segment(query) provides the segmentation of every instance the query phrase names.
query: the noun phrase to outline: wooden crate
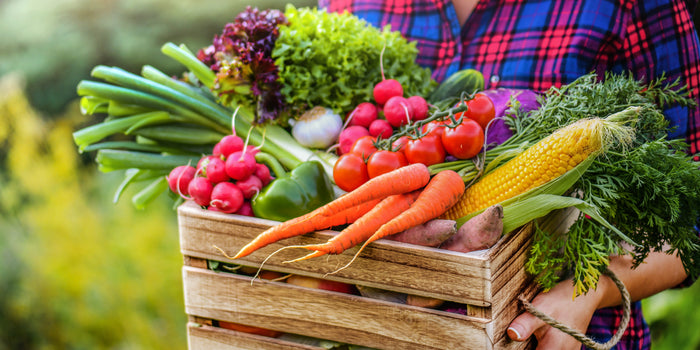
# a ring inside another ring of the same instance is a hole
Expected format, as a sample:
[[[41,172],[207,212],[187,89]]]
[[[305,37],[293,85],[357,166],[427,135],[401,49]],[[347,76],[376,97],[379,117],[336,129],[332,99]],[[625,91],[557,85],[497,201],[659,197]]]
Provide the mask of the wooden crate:
[[[201,320],[220,320],[380,349],[523,349],[531,347],[530,343],[511,342],[507,337],[505,330],[514,317],[521,312],[517,298],[521,293],[530,299],[537,290],[523,268],[532,233],[531,224],[506,235],[491,249],[468,253],[460,253],[384,240],[368,245],[351,266],[334,274],[326,275],[347,263],[357,251],[357,247],[340,254],[293,263],[283,263],[308,252],[297,249],[283,250],[266,261],[263,269],[321,278],[393,291],[437,298],[466,305],[467,315],[389,302],[360,296],[302,287],[284,283],[257,279],[251,282],[251,277],[208,270],[206,261],[210,260],[259,267],[269,254],[286,245],[320,243],[335,235],[334,231],[321,231],[273,244],[239,260],[229,261],[214,246],[232,254],[276,221],[206,211],[190,203],[178,207],[181,251],[184,257],[183,278],[186,313],[191,317],[188,333],[190,349],[228,348],[235,349],[314,349],[304,345],[217,328]]]

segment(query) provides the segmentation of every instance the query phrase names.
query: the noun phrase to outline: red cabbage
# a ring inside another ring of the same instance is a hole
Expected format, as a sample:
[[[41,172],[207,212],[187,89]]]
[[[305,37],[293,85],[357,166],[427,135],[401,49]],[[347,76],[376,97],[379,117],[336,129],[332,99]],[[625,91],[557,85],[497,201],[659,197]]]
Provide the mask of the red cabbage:
[[[497,145],[502,143],[513,135],[505,120],[504,116],[509,116],[513,115],[512,110],[512,99],[516,100],[519,104],[519,109],[524,112],[534,110],[540,107],[538,100],[540,94],[532,90],[520,89],[513,89],[500,88],[483,91],[481,92],[491,99],[495,108],[495,119],[488,128],[487,142],[492,145]]]

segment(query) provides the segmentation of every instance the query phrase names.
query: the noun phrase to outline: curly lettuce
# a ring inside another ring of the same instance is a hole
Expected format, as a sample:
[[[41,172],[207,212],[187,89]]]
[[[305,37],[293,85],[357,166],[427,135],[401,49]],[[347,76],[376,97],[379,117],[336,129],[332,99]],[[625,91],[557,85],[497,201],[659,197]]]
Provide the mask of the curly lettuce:
[[[427,95],[437,84],[431,77],[430,70],[417,65],[416,60],[418,52],[415,42],[409,42],[396,31],[391,31],[388,26],[380,30],[355,16],[349,14],[328,13],[322,10],[307,8],[298,9],[289,4],[284,13],[288,21],[287,25],[281,26],[272,55],[279,70],[279,78],[282,85],[281,91],[288,104],[301,108],[320,106],[330,108],[339,113],[345,113],[360,103],[373,100],[373,86],[382,79],[380,67],[380,55],[384,47],[383,64],[385,78],[397,79],[404,88],[404,95]]]

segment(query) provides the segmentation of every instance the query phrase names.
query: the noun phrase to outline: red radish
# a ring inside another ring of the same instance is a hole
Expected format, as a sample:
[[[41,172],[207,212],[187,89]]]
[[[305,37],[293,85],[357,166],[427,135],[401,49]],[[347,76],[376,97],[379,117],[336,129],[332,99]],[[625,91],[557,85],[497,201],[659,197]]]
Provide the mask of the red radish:
[[[188,187],[188,191],[194,202],[201,206],[208,206],[210,202],[213,188],[214,187],[211,181],[210,181],[205,177],[195,177],[190,183]]]
[[[265,164],[257,163],[256,165],[256,169],[253,175],[257,176],[261,181],[263,186],[265,186],[274,179],[270,172],[270,170]]]
[[[253,174],[242,180],[237,181],[236,185],[241,191],[245,199],[249,199],[251,198],[262,189],[263,185],[261,180]]]
[[[362,102],[354,109],[350,115],[352,116],[350,120],[349,125],[356,125],[366,127],[364,128],[369,128],[372,122],[376,120],[377,118],[378,111],[375,105],[369,102]]]
[[[374,98],[377,104],[382,105],[386,104],[390,98],[397,96],[403,96],[403,88],[401,84],[397,80],[391,79],[386,79],[374,85],[373,94]]]
[[[189,196],[188,188],[189,184],[195,176],[196,170],[194,167],[187,165],[182,165],[184,166],[179,166],[173,169],[167,177],[168,184],[171,191],[178,194],[185,196]]]
[[[240,189],[234,184],[230,182],[222,182],[215,185],[212,191],[211,196],[210,206],[215,208],[219,211],[226,213],[233,213],[239,210],[244,201],[243,195]]]
[[[224,161],[219,158],[213,157],[215,158],[210,159],[206,167],[206,175],[207,179],[213,183],[217,183],[227,181],[230,179],[226,171],[226,165]]]
[[[413,120],[413,112],[412,107],[408,100],[400,96],[396,96],[389,99],[384,106],[384,115],[387,121],[394,127],[399,127],[408,123],[409,120]]]
[[[221,153],[224,157],[229,157],[229,155],[235,152],[243,150],[244,146],[244,140],[240,137],[236,135],[227,135],[222,138],[219,142],[219,149]]]
[[[248,152],[244,153],[242,151],[238,151],[231,154],[227,159],[225,163],[225,172],[233,179],[237,180],[241,180],[246,178],[255,172],[257,163],[255,159],[254,155]]]
[[[413,114],[413,120],[421,120],[426,118],[428,114],[428,105],[426,100],[423,97],[415,95],[417,96],[412,96],[407,99],[409,104],[412,106]]]
[[[355,141],[361,137],[370,135],[368,129],[364,127],[355,125],[356,126],[350,126],[342,131],[339,136],[339,154],[345,154],[349,152],[351,148]]]
[[[196,168],[196,174],[204,176],[206,176],[206,168],[209,162],[212,158],[218,158],[217,156],[211,155],[207,155],[209,156],[204,156],[199,160],[197,165]]]
[[[389,138],[393,132],[393,128],[391,124],[387,121],[383,119],[376,119],[370,124],[369,129],[369,134],[374,137],[381,137],[385,139]]]
[[[220,151],[221,144],[217,142],[213,148],[213,153],[212,151],[213,156],[218,156],[216,157],[222,156],[221,149]]]
[[[235,212],[235,214],[247,216],[254,216],[251,203],[248,201],[244,201],[239,210]],[[259,276],[263,279],[265,277]]]

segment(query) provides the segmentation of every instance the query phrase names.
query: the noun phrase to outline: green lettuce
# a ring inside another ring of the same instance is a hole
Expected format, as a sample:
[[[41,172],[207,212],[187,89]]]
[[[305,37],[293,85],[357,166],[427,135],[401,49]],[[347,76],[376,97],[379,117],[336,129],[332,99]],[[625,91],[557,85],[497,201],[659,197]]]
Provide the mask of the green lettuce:
[[[365,21],[347,13],[328,13],[322,10],[307,8],[298,9],[290,4],[285,11],[289,24],[281,27],[272,55],[279,70],[279,78],[283,85],[282,92],[288,104],[301,108],[320,106],[330,108],[339,113],[347,112],[360,103],[373,100],[373,86],[381,80],[380,55],[384,49],[382,57],[385,77],[397,80],[403,85],[405,96],[419,95],[426,96],[437,84],[431,77],[431,71],[416,64],[418,51],[414,42],[409,42],[398,33],[387,26],[380,30],[370,25]]]

